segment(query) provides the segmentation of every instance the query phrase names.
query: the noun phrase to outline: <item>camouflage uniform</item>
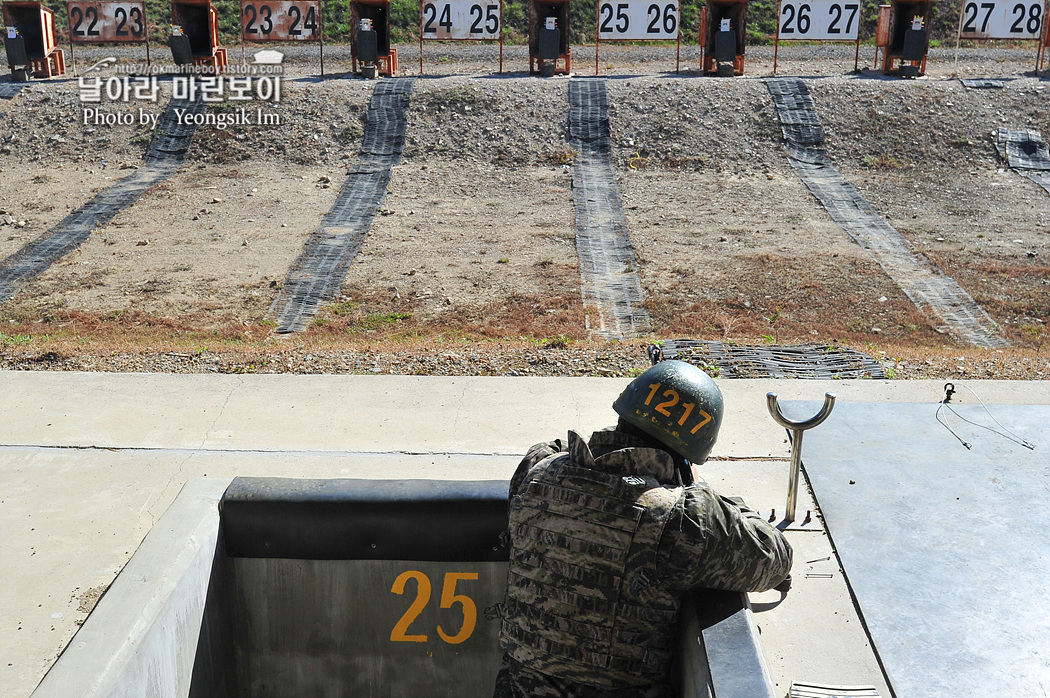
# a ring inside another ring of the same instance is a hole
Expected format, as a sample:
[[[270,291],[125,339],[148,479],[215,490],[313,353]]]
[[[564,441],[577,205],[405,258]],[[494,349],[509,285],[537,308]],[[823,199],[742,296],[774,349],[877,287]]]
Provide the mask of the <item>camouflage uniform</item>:
[[[595,432],[588,443],[571,431],[566,444],[557,441],[534,445],[515,471],[510,490],[510,530],[511,556],[501,642],[505,652],[496,685],[495,698],[665,698],[673,695],[668,679],[676,637],[679,602],[686,590],[702,587],[739,591],[763,591],[783,581],[791,567],[791,550],[783,535],[755,513],[720,496],[705,485],[677,487],[673,457],[636,437],[612,429]]]

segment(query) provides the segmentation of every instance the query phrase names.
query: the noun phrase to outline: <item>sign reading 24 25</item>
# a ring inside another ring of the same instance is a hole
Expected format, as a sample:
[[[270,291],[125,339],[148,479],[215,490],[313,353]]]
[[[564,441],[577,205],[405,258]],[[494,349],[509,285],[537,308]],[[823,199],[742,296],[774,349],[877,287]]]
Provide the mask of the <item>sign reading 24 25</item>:
[[[423,40],[499,40],[501,32],[501,4],[497,2],[474,0],[444,0],[432,1],[428,0],[421,5],[421,35]]]

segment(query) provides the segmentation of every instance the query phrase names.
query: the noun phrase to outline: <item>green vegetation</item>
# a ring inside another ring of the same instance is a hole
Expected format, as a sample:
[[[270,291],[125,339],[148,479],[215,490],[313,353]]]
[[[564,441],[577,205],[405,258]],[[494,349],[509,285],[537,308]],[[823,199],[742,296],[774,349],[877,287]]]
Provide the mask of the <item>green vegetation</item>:
[[[368,327],[378,327],[395,323],[406,320],[411,319],[412,314],[408,312],[389,312],[387,313],[372,314],[364,317],[364,324]]]
[[[748,0],[748,41],[754,44],[771,43],[776,32],[777,16],[777,0]],[[418,0],[391,0],[391,37],[395,44],[417,41],[420,13]],[[323,4],[323,21],[325,40],[336,43],[348,43],[352,35],[348,0],[330,1]],[[961,0],[953,0],[946,3],[935,3],[929,25],[933,45],[955,39]],[[571,0],[571,44],[593,44],[596,6],[593,0]],[[525,43],[528,35],[528,3],[524,0],[508,0],[503,4],[504,40],[510,43]],[[226,46],[239,44],[240,35],[239,0],[212,0],[219,16],[220,40]],[[151,41],[162,43],[167,39],[171,8],[170,0],[145,0],[151,31]],[[697,0],[682,0],[681,25],[683,43],[696,44],[701,3]],[[864,0],[862,13],[861,36],[867,40],[874,36],[880,0]],[[67,16],[64,0],[44,0],[44,4],[55,11],[57,25],[62,41],[66,41]]]
[[[13,335],[8,335],[0,331],[0,345],[17,345],[30,343],[32,340],[32,336],[19,334]]]

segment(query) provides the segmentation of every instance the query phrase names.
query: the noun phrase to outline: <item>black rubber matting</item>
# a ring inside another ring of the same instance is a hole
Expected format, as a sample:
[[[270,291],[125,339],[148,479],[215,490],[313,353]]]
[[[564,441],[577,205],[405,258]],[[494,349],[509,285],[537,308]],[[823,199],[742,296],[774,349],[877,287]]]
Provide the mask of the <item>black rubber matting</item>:
[[[717,366],[719,378],[775,378],[830,379],[887,378],[882,365],[872,357],[850,348],[816,343],[790,346],[782,345],[753,346],[706,340],[677,339],[664,341],[661,345],[651,347],[650,354],[653,361],[676,359],[685,361],[706,370]]]
[[[28,243],[18,251],[0,262],[0,302],[6,301],[15,295],[24,283],[44,272],[55,262],[79,247],[96,228],[107,223],[123,209],[135,202],[146,190],[171,176],[185,159],[195,130],[194,119],[188,124],[179,122],[176,109],[188,114],[200,114],[205,107],[203,102],[172,99],[158,121],[157,129],[145,156],[143,166],[127,177],[105,189],[85,204],[72,212],[46,233]]]
[[[1004,427],[1037,446],[1033,451],[961,419],[1001,430],[977,401],[962,391],[947,424],[973,447],[968,451],[937,419],[939,393],[928,404],[838,403],[825,423],[807,432],[803,442],[803,464],[837,553],[895,695],[910,698],[987,698],[991,696],[1037,697],[1050,694],[1050,598],[1045,591],[1050,574],[1050,444],[1046,424],[1050,423],[1050,406],[989,405],[990,412]],[[820,403],[786,403],[784,410],[790,419],[815,414]]]
[[[335,298],[383,199],[391,176],[391,167],[401,161],[406,125],[405,109],[408,105],[415,78],[382,79],[376,86],[366,116],[360,163],[350,169],[336,201],[291,267],[281,290],[268,311],[267,318],[275,322],[279,333],[302,331],[322,304]]]
[[[960,79],[961,84],[965,87],[971,89],[999,89],[1004,87],[1004,81],[1001,79],[977,78],[970,79]]]
[[[1050,152],[1039,131],[1030,129],[1011,129],[999,128],[997,135],[996,148],[1002,158],[1007,161],[1008,165],[1041,186],[1050,194]]]
[[[5,99],[12,99],[20,93],[29,83],[23,82],[18,82],[4,81],[0,83],[0,98]]]
[[[1000,336],[998,326],[959,284],[925,259],[912,253],[904,237],[874,210],[852,184],[845,180],[832,164],[823,146],[824,134],[807,85],[799,78],[767,78],[765,82],[775,105],[790,163],[802,181],[824,207],[835,222],[873,257],[916,306],[925,314],[939,320],[939,328],[972,345],[990,348],[1007,346],[1008,342]]]
[[[644,297],[636,269],[636,261],[630,241],[611,155],[611,141],[608,114],[608,96],[605,78],[571,78],[569,85],[569,145],[579,153],[573,168],[573,189],[577,254],[580,262],[581,290],[584,304],[597,308],[596,325],[591,324],[591,315],[587,316],[588,328],[600,337],[614,340],[648,333],[651,326],[649,315],[642,304]]]

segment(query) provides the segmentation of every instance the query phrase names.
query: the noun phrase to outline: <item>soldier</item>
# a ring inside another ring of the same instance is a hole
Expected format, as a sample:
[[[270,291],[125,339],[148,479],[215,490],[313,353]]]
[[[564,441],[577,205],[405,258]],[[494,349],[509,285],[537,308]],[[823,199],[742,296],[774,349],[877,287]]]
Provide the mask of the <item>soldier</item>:
[[[511,550],[501,643],[505,651],[496,683],[495,698],[667,698],[673,695],[668,675],[676,639],[680,600],[689,589],[702,587],[736,591],[764,591],[781,583],[790,571],[792,552],[782,533],[752,511],[716,494],[704,483],[692,484],[691,465],[705,462],[713,447],[723,415],[722,394],[712,379],[700,369],[679,360],[658,363],[630,383],[612,406],[619,416],[617,427],[594,432],[588,442],[570,430],[567,442],[555,441],[533,445],[511,480],[509,513]]]

